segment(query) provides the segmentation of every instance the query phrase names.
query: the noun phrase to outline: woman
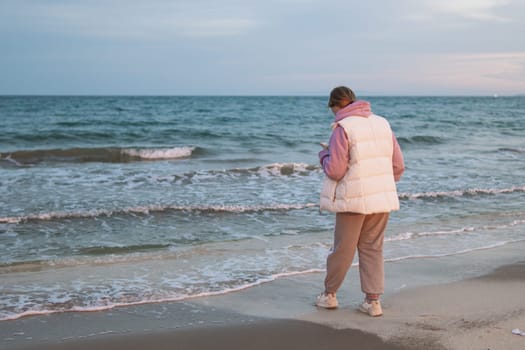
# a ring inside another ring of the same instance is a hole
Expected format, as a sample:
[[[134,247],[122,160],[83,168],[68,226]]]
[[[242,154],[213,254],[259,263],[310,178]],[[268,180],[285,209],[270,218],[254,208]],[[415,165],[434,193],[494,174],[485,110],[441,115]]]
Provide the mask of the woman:
[[[338,307],[336,295],[352,263],[357,248],[358,253],[361,288],[365,295],[365,299],[359,309],[371,316],[382,316],[382,310],[379,298],[384,291],[384,270],[383,247],[384,234],[390,211],[399,210],[399,202],[395,182],[399,180],[404,171],[404,162],[402,152],[387,120],[372,113],[369,102],[356,99],[355,95],[348,87],[340,86],[331,91],[328,105],[336,117],[329,145],[319,153],[319,159],[326,176],[321,190],[320,209],[336,213],[333,248],[327,259],[327,268],[324,292],[317,297],[317,306],[329,309]]]

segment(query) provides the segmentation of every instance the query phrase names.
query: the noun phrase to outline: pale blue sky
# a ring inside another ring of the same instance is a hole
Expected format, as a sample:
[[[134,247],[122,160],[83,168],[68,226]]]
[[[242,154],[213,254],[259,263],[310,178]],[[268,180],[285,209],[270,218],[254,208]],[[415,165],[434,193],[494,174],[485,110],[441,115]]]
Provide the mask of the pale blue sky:
[[[52,94],[239,95],[326,95],[333,86],[348,85],[361,95],[500,95],[525,93],[525,0],[515,0],[250,0],[84,0],[0,0],[0,94]]]

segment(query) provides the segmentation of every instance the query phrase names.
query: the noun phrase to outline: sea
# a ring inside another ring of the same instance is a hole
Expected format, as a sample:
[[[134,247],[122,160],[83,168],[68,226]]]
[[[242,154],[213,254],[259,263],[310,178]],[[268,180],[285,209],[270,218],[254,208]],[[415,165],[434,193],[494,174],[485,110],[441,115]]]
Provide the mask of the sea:
[[[318,201],[323,172],[318,162],[319,143],[329,141],[333,116],[327,107],[326,96],[1,96],[0,109],[0,320],[6,321],[30,315],[111,309],[118,306],[181,300],[233,292],[292,275],[322,273],[332,244],[334,214],[319,211]],[[373,111],[389,120],[403,150],[407,170],[398,185],[401,210],[392,213],[385,235],[385,262],[455,255],[525,241],[525,97],[403,97],[369,96]]]

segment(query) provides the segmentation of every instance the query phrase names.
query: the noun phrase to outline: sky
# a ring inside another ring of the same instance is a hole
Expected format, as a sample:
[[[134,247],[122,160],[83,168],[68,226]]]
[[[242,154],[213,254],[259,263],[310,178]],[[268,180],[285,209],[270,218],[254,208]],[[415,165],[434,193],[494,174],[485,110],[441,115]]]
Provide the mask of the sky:
[[[334,86],[347,85],[360,95],[512,95],[525,93],[525,0],[187,0],[0,0],[0,94],[81,95],[327,95]]]

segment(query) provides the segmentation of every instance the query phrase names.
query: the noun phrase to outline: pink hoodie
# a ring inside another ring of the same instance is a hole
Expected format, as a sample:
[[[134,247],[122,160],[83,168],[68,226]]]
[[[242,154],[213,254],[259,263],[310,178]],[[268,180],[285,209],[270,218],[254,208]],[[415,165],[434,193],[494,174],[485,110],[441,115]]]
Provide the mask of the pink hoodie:
[[[320,162],[326,175],[335,181],[339,181],[346,173],[349,163],[349,146],[346,133],[342,127],[336,126],[332,133],[329,143],[329,150],[323,150],[319,152],[319,156]],[[335,116],[334,124],[347,117],[356,116],[365,118],[373,114],[369,102],[358,100],[338,111]],[[392,133],[393,145],[393,154],[392,158],[393,170],[395,181],[399,181],[404,171],[404,160],[402,152],[394,133]]]

